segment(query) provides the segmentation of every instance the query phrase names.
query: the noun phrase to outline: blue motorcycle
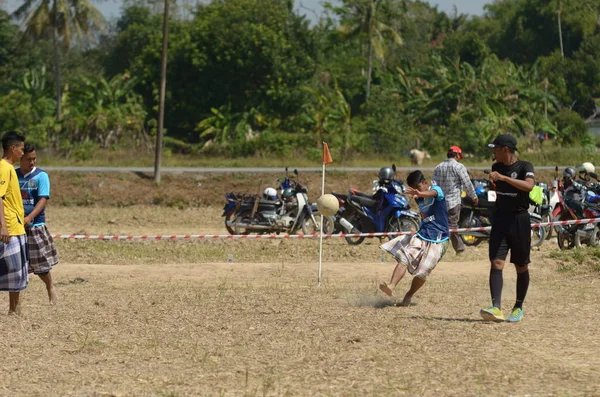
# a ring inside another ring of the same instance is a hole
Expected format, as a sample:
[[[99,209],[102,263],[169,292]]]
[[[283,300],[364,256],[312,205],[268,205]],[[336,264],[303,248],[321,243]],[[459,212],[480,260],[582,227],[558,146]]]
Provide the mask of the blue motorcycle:
[[[349,233],[408,232],[415,232],[419,230],[420,219],[419,214],[410,210],[409,199],[402,193],[404,189],[401,183],[394,180],[389,183],[379,186],[376,193],[372,196],[352,190],[345,197],[343,216],[338,219],[339,224]],[[351,245],[360,245],[366,237],[345,237],[346,241]]]

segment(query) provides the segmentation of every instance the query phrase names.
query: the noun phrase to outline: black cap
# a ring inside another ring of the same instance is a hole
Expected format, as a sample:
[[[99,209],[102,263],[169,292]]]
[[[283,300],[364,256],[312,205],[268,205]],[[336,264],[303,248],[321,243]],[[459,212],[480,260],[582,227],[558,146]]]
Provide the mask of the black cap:
[[[515,138],[511,135],[509,134],[502,134],[498,136],[497,136],[492,143],[488,144],[488,147],[494,149],[492,148],[499,147],[507,147],[514,150],[517,150],[517,142]]]

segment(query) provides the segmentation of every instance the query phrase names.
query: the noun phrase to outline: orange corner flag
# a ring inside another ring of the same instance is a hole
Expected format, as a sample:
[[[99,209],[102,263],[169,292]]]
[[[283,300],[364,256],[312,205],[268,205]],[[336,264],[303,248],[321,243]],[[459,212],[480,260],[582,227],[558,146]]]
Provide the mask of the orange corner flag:
[[[333,162],[330,151],[326,142],[323,142],[323,164],[325,165],[329,164]]]

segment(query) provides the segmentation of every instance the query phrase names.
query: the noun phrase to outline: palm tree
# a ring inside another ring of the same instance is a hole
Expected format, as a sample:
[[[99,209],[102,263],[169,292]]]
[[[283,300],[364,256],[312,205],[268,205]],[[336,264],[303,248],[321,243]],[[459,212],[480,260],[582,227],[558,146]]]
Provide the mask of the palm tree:
[[[564,54],[563,39],[562,34],[561,15],[563,10],[562,8],[562,4],[561,0],[558,0],[557,10],[556,11],[557,15],[557,19],[559,35],[560,49],[562,58],[564,58]]]
[[[61,122],[62,114],[61,104],[62,100],[60,66],[60,47],[69,48],[75,41],[86,39],[93,41],[95,33],[104,29],[106,21],[101,12],[97,9],[87,0],[27,0],[12,14],[17,20],[21,20],[25,29],[25,35],[37,40],[52,38],[54,53],[54,66],[56,89],[56,99],[57,103],[56,114],[57,122]]]
[[[370,89],[372,74],[373,54],[382,62],[385,57],[385,41],[387,36],[395,45],[403,45],[403,40],[399,33],[389,26],[377,20],[377,9],[383,0],[365,0],[360,3],[357,11],[360,13],[358,22],[354,24],[348,24],[340,26],[339,31],[345,37],[355,37],[361,35],[365,35],[367,40],[367,56],[368,62],[365,101],[367,101],[370,93]]]

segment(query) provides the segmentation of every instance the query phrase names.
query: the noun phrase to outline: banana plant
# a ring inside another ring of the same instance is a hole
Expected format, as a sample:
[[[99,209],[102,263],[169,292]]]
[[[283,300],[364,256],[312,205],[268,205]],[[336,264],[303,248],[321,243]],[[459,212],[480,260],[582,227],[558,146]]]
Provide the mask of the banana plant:
[[[271,127],[275,127],[279,124],[279,120],[268,120],[256,107],[243,112],[231,112],[231,105],[215,108],[211,108],[211,115],[201,120],[197,125],[196,130],[200,132],[200,137],[206,139],[211,139],[221,147],[227,147],[230,141],[242,139],[250,140],[254,137],[254,128]]]
[[[44,65],[39,68],[33,68],[26,71],[23,76],[22,81],[22,86],[23,90],[32,96],[32,98],[38,98],[43,96],[47,93],[46,90],[47,79],[46,76],[46,69]]]
[[[333,89],[325,88],[318,89],[311,87],[303,87],[303,90],[311,95],[312,100],[303,105],[299,120],[309,125],[315,143],[315,147],[319,147],[325,139],[329,140],[333,139],[341,142],[342,152],[344,156],[350,146],[351,134],[351,108],[340,89],[336,85]]]

